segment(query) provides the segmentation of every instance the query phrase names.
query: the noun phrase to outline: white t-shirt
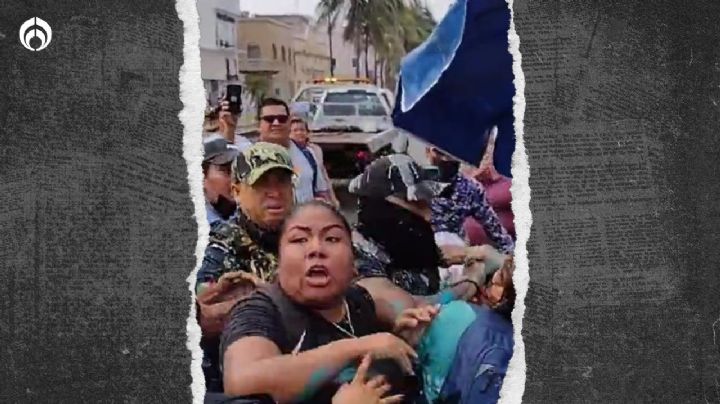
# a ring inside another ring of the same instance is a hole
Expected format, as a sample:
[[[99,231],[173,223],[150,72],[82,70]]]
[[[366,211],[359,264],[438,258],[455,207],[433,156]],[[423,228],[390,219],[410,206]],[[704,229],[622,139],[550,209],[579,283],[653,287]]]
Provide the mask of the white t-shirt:
[[[301,150],[291,140],[289,150],[294,169],[296,175],[295,190],[295,200],[297,204],[303,203],[314,199],[313,185],[314,171],[311,164]],[[318,172],[316,180],[315,189],[319,192],[328,192],[328,185],[320,170],[322,162],[315,159],[318,166]]]

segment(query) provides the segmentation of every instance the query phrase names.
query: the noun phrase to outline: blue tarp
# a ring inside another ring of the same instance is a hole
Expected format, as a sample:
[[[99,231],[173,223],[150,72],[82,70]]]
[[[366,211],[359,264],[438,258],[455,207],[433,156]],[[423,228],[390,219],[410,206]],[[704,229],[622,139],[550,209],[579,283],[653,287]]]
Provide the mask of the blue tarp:
[[[515,146],[513,103],[515,88],[513,83],[512,56],[508,50],[508,31],[510,23],[510,10],[505,0],[457,0],[427,40],[402,60],[393,118],[395,125],[455,156],[471,164],[479,164],[486,144],[485,133],[495,126],[499,127],[495,149],[495,166],[502,175],[510,176],[511,159]]]

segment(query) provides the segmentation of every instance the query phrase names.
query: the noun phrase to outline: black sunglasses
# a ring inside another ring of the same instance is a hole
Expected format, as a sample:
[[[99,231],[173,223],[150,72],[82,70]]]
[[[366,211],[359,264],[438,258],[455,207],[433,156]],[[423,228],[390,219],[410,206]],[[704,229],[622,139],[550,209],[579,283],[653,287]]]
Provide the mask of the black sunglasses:
[[[280,124],[284,124],[288,122],[289,116],[287,115],[269,115],[265,116],[262,116],[261,119],[266,122],[270,124],[272,124],[277,120]]]

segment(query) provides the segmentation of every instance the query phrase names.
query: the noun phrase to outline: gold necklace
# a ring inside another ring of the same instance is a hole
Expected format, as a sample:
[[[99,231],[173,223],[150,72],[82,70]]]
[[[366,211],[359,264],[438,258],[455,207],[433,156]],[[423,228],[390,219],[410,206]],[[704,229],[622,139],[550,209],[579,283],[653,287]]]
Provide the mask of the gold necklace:
[[[343,320],[347,319],[347,323],[350,330],[349,331],[336,323],[331,323],[337,330],[348,336],[352,338],[357,338],[355,334],[354,326],[353,326],[350,312],[347,300],[345,300],[344,303],[345,317],[344,315]]]

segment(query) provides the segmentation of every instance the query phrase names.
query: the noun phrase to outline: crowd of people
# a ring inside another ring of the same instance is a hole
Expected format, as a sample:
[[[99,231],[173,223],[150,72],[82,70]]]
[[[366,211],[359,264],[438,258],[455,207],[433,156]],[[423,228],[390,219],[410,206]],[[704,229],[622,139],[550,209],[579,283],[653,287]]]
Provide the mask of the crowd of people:
[[[284,101],[268,97],[258,105],[259,138],[252,141],[235,134],[236,118],[223,102],[206,116],[203,169],[207,219],[211,226],[208,245],[197,278],[196,291],[207,402],[258,403],[496,403],[513,348],[511,314],[515,298],[512,280],[514,240],[508,180],[494,171],[492,161],[492,133],[488,133],[488,146],[479,168],[461,167],[461,163],[436,148],[427,148],[428,160],[440,173],[434,176],[403,152],[377,158],[349,185],[349,192],[358,197],[357,222],[351,225],[341,213],[323,163],[322,150],[310,142],[306,121],[293,115]]]

